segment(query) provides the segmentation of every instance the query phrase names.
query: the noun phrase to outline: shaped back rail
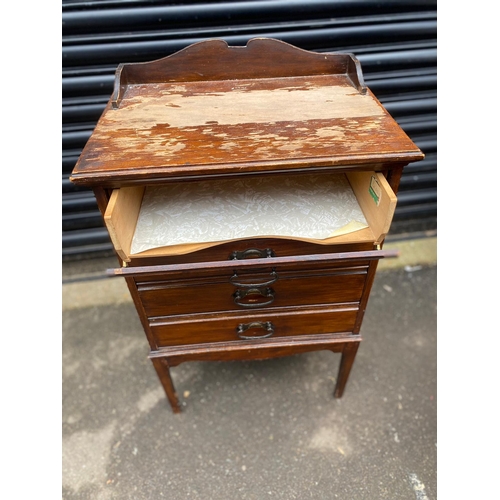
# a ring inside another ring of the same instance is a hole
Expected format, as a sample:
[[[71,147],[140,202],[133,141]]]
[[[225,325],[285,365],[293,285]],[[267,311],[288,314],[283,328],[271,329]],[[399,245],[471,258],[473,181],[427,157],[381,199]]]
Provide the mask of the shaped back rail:
[[[167,57],[149,62],[120,64],[116,70],[114,89],[111,101],[112,108],[118,108],[128,85],[155,83],[204,81],[239,79],[270,78],[316,75],[345,75],[346,78],[360,94],[365,94],[366,90],[360,63],[354,55],[343,53],[317,53],[304,50],[275,39],[265,38],[255,38],[248,41],[247,46],[230,46],[223,40],[215,39],[196,43]]]

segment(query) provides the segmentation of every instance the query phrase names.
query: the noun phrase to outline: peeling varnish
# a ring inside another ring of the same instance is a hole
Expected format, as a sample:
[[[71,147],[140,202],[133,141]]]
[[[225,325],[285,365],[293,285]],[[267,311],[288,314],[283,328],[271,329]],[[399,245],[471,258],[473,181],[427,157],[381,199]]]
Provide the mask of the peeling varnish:
[[[126,154],[128,160],[139,159],[142,157],[137,154],[140,153],[162,157],[174,154],[186,148],[186,144],[175,139],[166,139],[162,136],[154,138],[150,138],[146,141],[140,137],[114,137],[113,139],[114,147],[118,148]],[[135,155],[132,157],[128,155]]]
[[[315,133],[319,138],[333,138],[341,140],[345,140],[345,134],[343,130],[341,128],[337,127],[324,127],[316,130]]]
[[[146,169],[165,168],[184,170],[198,167],[217,168],[219,164],[232,165],[233,169],[243,169],[255,161],[277,164],[309,164],[310,159],[321,158],[325,165],[350,154],[364,157],[394,152],[395,136],[401,153],[414,152],[414,145],[398,128],[371,93],[360,95],[344,77],[328,75],[314,76],[259,79],[185,82],[180,83],[136,84],[128,86],[118,109],[106,108],[83,153],[78,172],[99,172],[138,168]]]
[[[142,155],[143,161],[180,164],[195,163],[205,164],[214,161],[239,161],[243,150],[246,157],[254,160],[280,158],[300,158],[314,155],[322,155],[348,153],[358,154],[360,145],[358,132],[380,126],[380,118],[366,118],[361,120],[353,119],[335,120],[335,125],[327,126],[328,121],[291,122],[260,124],[247,124],[236,127],[192,127],[181,129],[176,129],[165,124],[157,125],[148,130],[124,130],[117,134],[96,134],[96,138],[109,144],[108,154],[102,153],[100,158],[107,162],[120,160],[112,150],[120,152],[119,156],[126,157],[127,161],[135,160],[139,163]],[[369,133],[362,143],[363,148],[380,149],[380,143],[376,136]]]
[[[352,87],[343,86],[299,88],[289,87],[267,90],[262,89],[247,91],[237,89],[225,92],[198,94],[177,93],[174,88],[159,95],[131,96],[121,108],[105,115],[101,123],[102,127],[118,128],[122,125],[128,128],[146,129],[156,125],[168,123],[170,127],[179,128],[220,125],[237,125],[249,123],[291,122],[297,120],[349,118],[383,116],[383,110],[372,100],[356,92]]]
[[[220,149],[225,150],[229,150],[234,148],[238,148],[239,144],[236,142],[231,142],[227,141],[229,142],[224,142],[220,147]]]
[[[172,153],[178,152],[186,147],[186,145],[181,143],[176,143],[172,145],[168,145],[169,147],[169,152]]]
[[[191,82],[184,85],[162,84],[154,86],[154,90],[147,86],[134,86],[128,90],[120,108],[105,113],[93,138],[95,151],[104,143],[108,144],[100,159],[111,166],[126,160],[136,164],[170,165],[207,164],[213,162],[240,161],[242,155],[254,161],[274,159],[307,158],[314,155],[327,156],[350,153],[360,153],[359,136],[365,134],[361,150],[379,149],[381,137],[368,131],[379,129],[385,116],[383,109],[369,96],[361,96],[349,85],[333,85],[325,79],[321,85],[315,80],[305,82],[302,78],[299,82],[245,82],[238,84],[230,82],[216,82],[224,91],[217,91],[206,82]]]

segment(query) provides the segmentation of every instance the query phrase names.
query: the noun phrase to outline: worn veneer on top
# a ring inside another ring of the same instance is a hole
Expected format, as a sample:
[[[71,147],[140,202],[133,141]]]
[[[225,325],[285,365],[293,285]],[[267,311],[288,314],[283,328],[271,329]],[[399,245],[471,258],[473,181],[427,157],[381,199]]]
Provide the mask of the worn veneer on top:
[[[129,168],[167,168],[181,171],[188,166],[227,164],[239,164],[244,159],[248,162],[268,162],[276,161],[292,163],[323,160],[333,162],[336,157],[377,155],[392,152],[394,136],[398,129],[370,93],[362,95],[345,82],[337,84],[338,77],[299,77],[277,81],[219,82],[187,82],[183,84],[164,84],[136,85],[129,88],[119,109],[107,108],[95,132],[89,142],[90,151],[85,153],[85,165],[81,165],[89,174],[96,168],[111,172],[125,165]],[[411,141],[403,136],[401,140],[403,149],[411,150]]]
[[[304,51],[280,41],[257,39],[248,43],[246,47],[229,47],[224,42],[213,40],[194,45],[184,51],[150,63],[126,64],[117,69],[116,89],[72,173],[72,182],[89,185],[114,186],[129,182],[213,175],[234,175],[290,169],[333,167],[379,163],[377,170],[384,170],[383,163],[407,162],[421,159],[423,155],[364,84],[357,59],[347,54],[322,54]],[[270,64],[274,56],[279,63]]]

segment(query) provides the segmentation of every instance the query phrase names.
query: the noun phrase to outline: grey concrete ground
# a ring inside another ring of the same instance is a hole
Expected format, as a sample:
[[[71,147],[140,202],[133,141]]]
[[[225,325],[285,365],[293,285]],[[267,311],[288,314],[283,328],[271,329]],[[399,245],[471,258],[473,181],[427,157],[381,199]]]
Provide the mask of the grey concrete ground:
[[[436,299],[436,238],[394,242],[391,246],[401,249],[401,258],[381,262],[362,329],[363,339],[343,398],[337,401],[332,396],[340,355],[325,351],[266,361],[240,362],[185,363],[173,368],[172,375],[183,404],[183,414],[173,415],[148,357],[148,345],[124,283],[118,278],[103,278],[104,269],[117,265],[113,258],[63,264],[63,437],[62,456],[63,499],[127,500],[186,499],[220,500],[249,499],[431,500],[437,498]]]

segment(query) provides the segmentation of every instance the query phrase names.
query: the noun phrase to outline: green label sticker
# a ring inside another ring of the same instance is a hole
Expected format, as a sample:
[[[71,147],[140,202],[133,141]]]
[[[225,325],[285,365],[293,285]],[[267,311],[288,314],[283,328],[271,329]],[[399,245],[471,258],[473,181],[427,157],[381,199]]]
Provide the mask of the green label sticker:
[[[382,191],[381,187],[378,181],[375,176],[372,176],[370,182],[369,192],[376,204],[378,206],[380,202]]]

